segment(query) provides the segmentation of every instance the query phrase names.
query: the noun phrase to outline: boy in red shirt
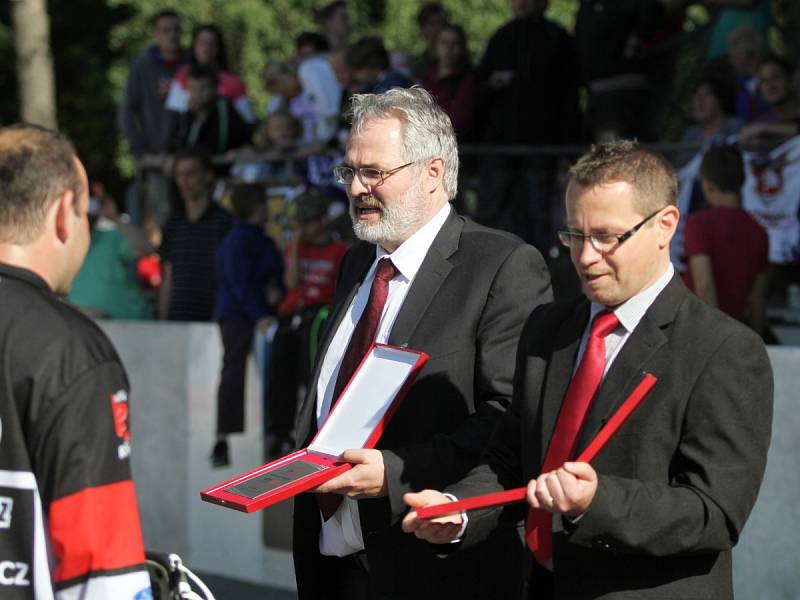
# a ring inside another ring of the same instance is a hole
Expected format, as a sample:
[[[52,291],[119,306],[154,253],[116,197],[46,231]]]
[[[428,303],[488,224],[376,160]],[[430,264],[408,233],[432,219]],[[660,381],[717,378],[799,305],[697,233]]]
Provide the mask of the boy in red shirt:
[[[279,326],[274,338],[269,371],[268,404],[269,425],[268,431],[274,439],[268,455],[272,457],[284,455],[293,449],[294,443],[291,436],[298,396],[305,389],[316,352],[316,342],[334,294],[339,265],[348,247],[344,242],[332,238],[328,228],[327,199],[315,193],[305,193],[295,199],[295,219],[297,223],[293,238],[285,250],[285,281],[287,293],[279,308]]]
[[[741,208],[741,189],[745,178],[742,158],[738,149],[732,146],[719,146],[710,149],[704,156],[700,169],[702,190],[711,208],[690,215],[685,226],[684,252],[688,266],[684,278],[687,285],[703,300],[741,321],[747,321],[754,330],[763,336],[765,327],[766,272],[768,264],[768,236],[763,227]]]

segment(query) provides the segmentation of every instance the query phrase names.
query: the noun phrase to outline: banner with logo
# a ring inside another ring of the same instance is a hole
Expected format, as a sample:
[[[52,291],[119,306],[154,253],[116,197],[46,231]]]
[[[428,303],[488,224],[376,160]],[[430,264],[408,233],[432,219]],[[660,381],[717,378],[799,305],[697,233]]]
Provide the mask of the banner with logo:
[[[769,258],[772,263],[789,263],[800,259],[800,136],[795,136],[766,154],[744,153],[746,172],[746,181],[742,191],[742,205],[769,233]]]

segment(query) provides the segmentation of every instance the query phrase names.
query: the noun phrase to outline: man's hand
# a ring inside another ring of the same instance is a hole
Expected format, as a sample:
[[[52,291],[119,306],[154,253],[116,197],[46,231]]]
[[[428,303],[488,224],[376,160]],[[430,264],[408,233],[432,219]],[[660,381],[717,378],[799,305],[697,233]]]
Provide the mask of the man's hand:
[[[342,459],[354,465],[352,469],[324,483],[312,491],[320,493],[338,493],[356,499],[372,498],[386,496],[387,490],[384,465],[382,453],[378,450],[372,449],[349,449],[342,454]]]
[[[592,502],[597,489],[598,481],[597,475],[593,468],[587,463],[581,462],[567,462],[557,470],[542,474],[536,479],[530,481],[527,487],[526,499],[532,507],[563,514],[573,517],[581,515],[588,509]]]
[[[433,490],[424,490],[418,493],[408,493],[404,495],[404,502],[413,509],[403,518],[402,527],[405,532],[412,533],[417,537],[431,543],[440,544],[446,544],[455,540],[462,526],[461,514],[457,513],[433,519],[418,519],[415,509],[421,507],[451,502],[452,500],[440,492]]]

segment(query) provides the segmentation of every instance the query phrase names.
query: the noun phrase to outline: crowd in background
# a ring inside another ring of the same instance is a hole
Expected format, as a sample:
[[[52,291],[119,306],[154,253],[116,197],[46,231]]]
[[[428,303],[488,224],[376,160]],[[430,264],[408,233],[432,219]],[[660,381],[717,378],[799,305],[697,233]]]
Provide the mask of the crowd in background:
[[[262,81],[271,98],[265,107],[252,107],[242,78],[230,69],[223,34],[212,22],[193,28],[189,49],[182,48],[182,16],[165,9],[152,17],[153,44],[132,64],[119,109],[119,125],[138,164],[138,177],[127,198],[117,203],[94,186],[95,223],[89,256],[70,299],[96,316],[220,322],[226,352],[221,397],[240,398],[244,364],[255,333],[278,328],[270,382],[276,398],[295,398],[314,352],[313,342],[332,296],[335,271],[350,236],[347,197],[331,171],[342,159],[348,130],[347,111],[349,96],[420,84],[432,94],[450,116],[463,152],[459,208],[480,222],[512,231],[556,259],[563,167],[579,145],[622,137],[658,143],[664,115],[670,110],[671,88],[684,29],[689,0],[580,0],[573,34],[546,17],[547,0],[508,0],[512,18],[492,35],[482,55],[473,62],[464,30],[438,2],[424,3],[416,17],[425,50],[416,57],[393,51],[374,35],[353,40],[353,19],[346,1],[333,1],[318,12],[319,31],[297,33],[294,57],[268,61]],[[711,14],[706,61],[700,69],[690,107],[692,124],[685,130],[679,152],[670,157],[681,170],[682,212],[688,223],[677,241],[678,266],[696,293],[769,336],[764,314],[769,290],[779,281],[785,286],[797,279],[799,177],[788,177],[796,157],[791,146],[800,131],[800,98],[797,65],[769,51],[770,0],[704,0]],[[775,188],[790,199],[782,216],[749,207],[746,181],[753,180],[754,195]],[[287,407],[272,415],[277,454],[290,437]],[[241,414],[219,414],[219,447],[227,434],[241,429]],[[721,145],[735,148],[715,162],[702,160],[707,149]],[[221,446],[213,453],[218,464],[227,462],[227,450]],[[781,229],[783,251],[776,251],[773,229]],[[537,151],[529,147],[563,147],[563,152]]]

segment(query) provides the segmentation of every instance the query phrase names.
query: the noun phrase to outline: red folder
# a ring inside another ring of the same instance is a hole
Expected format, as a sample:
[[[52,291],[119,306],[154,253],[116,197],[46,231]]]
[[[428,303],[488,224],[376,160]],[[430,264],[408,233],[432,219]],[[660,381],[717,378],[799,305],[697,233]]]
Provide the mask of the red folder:
[[[388,422],[428,358],[426,354],[414,350],[381,344],[374,344],[367,353],[309,446],[200,492],[202,500],[247,513],[253,512],[313,488],[351,468],[350,464],[342,461],[340,457],[344,450],[351,448],[373,448],[381,436]]]
[[[432,519],[450,514],[525,501],[527,486],[508,490],[466,498],[457,501],[423,507],[416,509],[418,518]],[[651,374],[647,373],[630,395],[592,440],[583,452],[576,458],[574,462],[590,462],[607,442],[656,383],[657,378]]]

